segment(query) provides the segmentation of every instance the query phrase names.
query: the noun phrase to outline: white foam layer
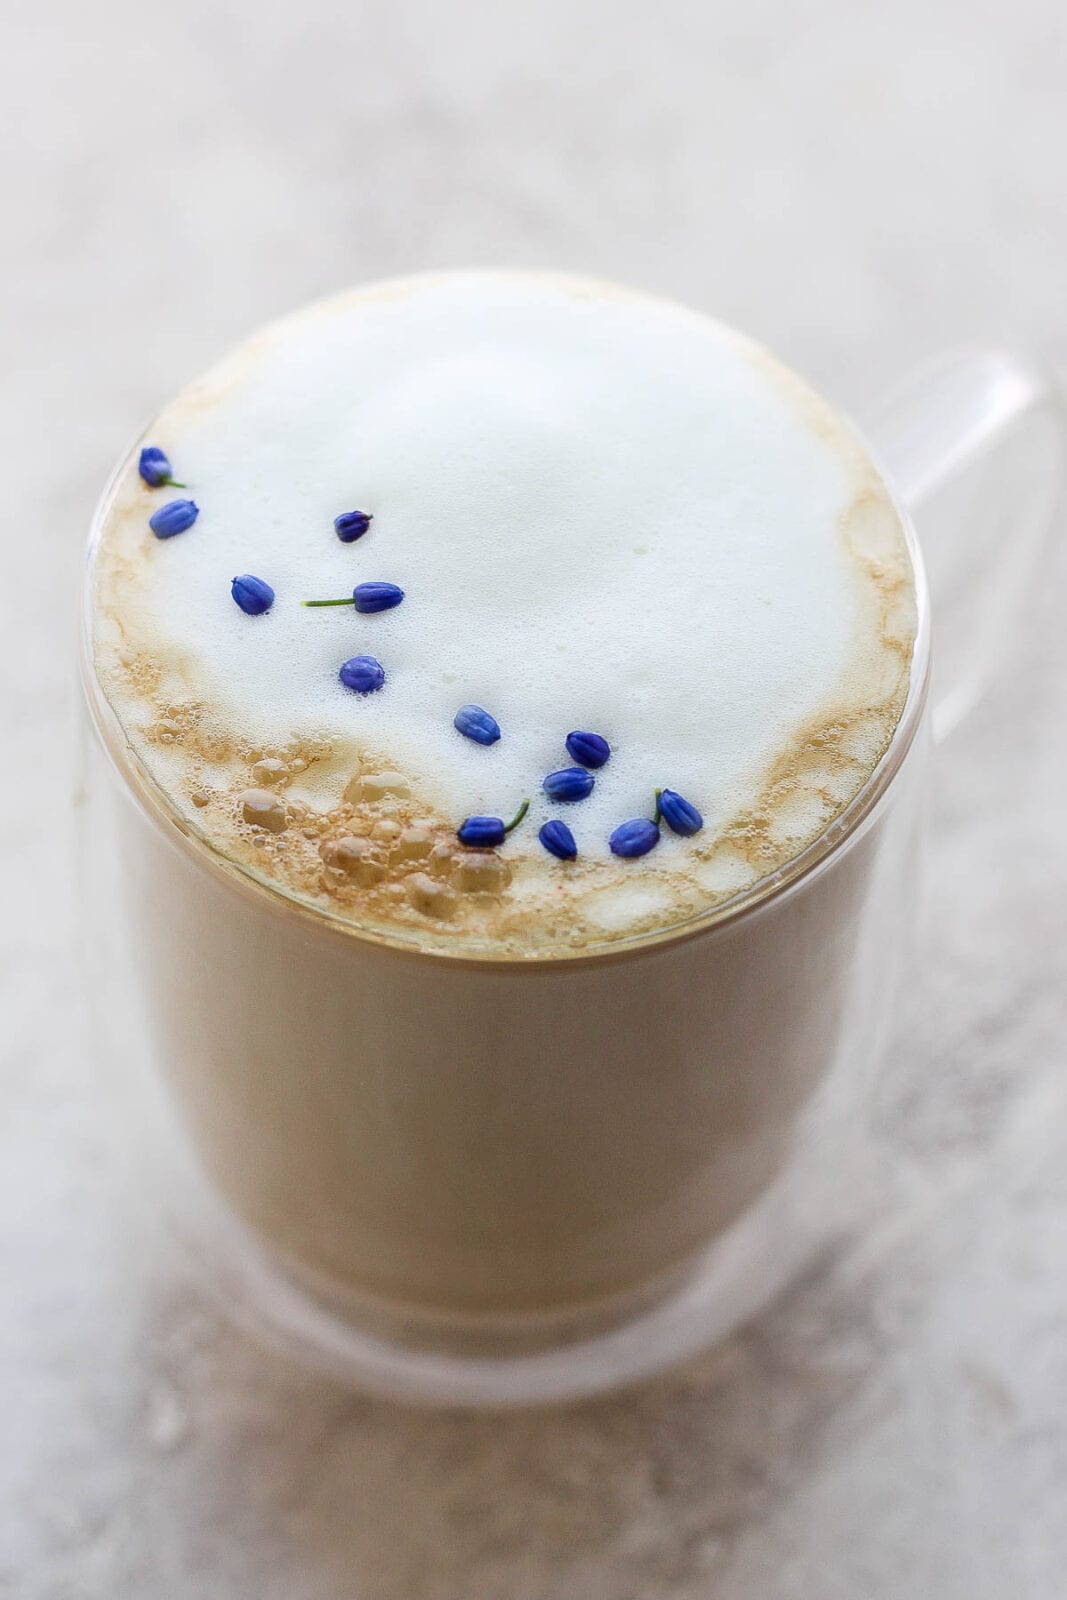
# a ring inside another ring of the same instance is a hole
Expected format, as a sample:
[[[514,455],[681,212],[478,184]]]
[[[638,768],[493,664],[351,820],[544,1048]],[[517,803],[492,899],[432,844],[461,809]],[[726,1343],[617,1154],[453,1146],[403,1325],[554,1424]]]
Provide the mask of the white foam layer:
[[[125,642],[152,654],[232,729],[268,748],[312,733],[384,752],[441,815],[510,814],[525,795],[533,798],[527,845],[546,816],[565,817],[586,860],[608,860],[608,836],[620,821],[649,811],[657,784],[681,790],[705,815],[704,843],[756,802],[774,761],[823,708],[845,702],[870,664],[884,596],[842,529],[858,494],[871,494],[869,464],[826,407],[755,347],[710,321],[668,304],[587,284],[524,275],[458,274],[414,280],[337,300],[275,325],[177,400],[150,431],[201,508],[189,532],[162,542],[147,532],[146,515],[174,491],[143,491],[130,469],[103,541],[124,563]],[[546,772],[569,764],[563,737],[574,727],[603,733],[615,751],[587,802],[552,806],[539,787]],[[347,608],[308,610],[299,601],[343,595],[363,580],[391,580],[407,592],[398,609],[366,618]],[[359,698],[337,682],[340,663],[362,652],[379,658],[387,675],[383,692]],[[489,749],[463,739],[451,722],[463,702],[482,704],[499,720],[504,736]],[[248,571],[269,581],[278,598],[267,616],[245,617],[230,598],[230,579]],[[353,545],[337,540],[333,517],[357,507],[374,514],[370,532]],[[684,861],[694,842],[669,839],[643,869],[661,872],[669,851]],[[118,690],[120,716],[138,726],[137,692]],[[532,845],[535,861],[547,876],[559,865]],[[164,778],[174,788],[173,751]]]

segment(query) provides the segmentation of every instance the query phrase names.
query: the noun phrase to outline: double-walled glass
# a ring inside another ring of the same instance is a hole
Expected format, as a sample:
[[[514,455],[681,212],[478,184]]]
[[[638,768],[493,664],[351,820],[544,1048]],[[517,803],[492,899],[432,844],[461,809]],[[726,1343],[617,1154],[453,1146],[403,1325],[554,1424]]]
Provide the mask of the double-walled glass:
[[[770,881],[683,927],[582,955],[527,960],[447,956],[367,933],[252,880],[193,837],[132,755],[94,673],[87,582],[82,675],[94,726],[86,826],[88,974],[107,1052],[121,1059],[138,1096],[129,1124],[227,1304],[259,1329],[366,1387],[408,1398],[490,1404],[560,1398],[609,1386],[652,1370],[722,1336],[778,1290],[858,1202],[864,1111],[915,910],[917,841],[931,721],[930,617],[922,561],[913,538],[919,620],[908,700],[888,751],[863,790],[808,851]],[[1026,370],[1000,355],[962,355],[942,364],[887,410],[875,438],[905,509],[963,467],[983,462],[1003,479],[1002,445],[1031,427],[1048,398]],[[1006,564],[1003,542],[983,572],[982,655],[988,658],[1015,575],[1027,564],[1017,541]],[[941,715],[955,720],[980,688],[973,617]],[[1026,503],[1027,531],[1042,515]]]

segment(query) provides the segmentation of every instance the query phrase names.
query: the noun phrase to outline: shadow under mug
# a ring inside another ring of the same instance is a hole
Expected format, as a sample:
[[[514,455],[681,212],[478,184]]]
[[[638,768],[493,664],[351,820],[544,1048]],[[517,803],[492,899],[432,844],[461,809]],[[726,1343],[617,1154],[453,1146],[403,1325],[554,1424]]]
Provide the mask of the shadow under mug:
[[[879,1181],[864,1123],[914,919],[925,754],[977,701],[1019,607],[1054,501],[1062,423],[1054,390],[1024,365],[998,352],[962,352],[937,363],[881,409],[869,434],[901,509],[936,519],[938,498],[964,493],[974,504],[952,508],[953,540],[935,551],[935,588],[944,601],[948,680],[930,695],[930,617],[923,563],[910,528],[920,616],[908,700],[889,749],[860,794],[805,853],[770,882],[678,930],[576,958],[528,961],[449,958],[368,936],[256,884],[193,839],[133,759],[93,671],[86,612],[81,665],[92,720],[85,820],[87,982],[103,1060],[119,1064],[137,1105],[128,1122],[172,1218],[231,1313],[269,1339],[362,1388],[410,1400],[479,1406],[558,1401],[632,1381],[714,1343],[758,1311],[834,1237],[870,1225]]]

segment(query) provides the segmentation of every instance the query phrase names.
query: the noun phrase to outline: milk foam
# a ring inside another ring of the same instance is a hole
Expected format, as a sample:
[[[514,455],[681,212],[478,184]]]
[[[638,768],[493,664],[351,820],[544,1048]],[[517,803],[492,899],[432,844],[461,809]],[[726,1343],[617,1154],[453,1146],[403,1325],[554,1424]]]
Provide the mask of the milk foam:
[[[798,852],[858,791],[885,748],[906,696],[914,620],[912,576],[900,520],[860,445],[821,400],[749,341],[677,306],[579,280],[471,272],[400,281],[315,306],[266,330],[176,399],[145,437],[166,450],[188,491],[146,490],[131,459],[107,510],[97,562],[96,667],[139,761],[200,834],[234,860],[357,921],[432,942],[540,949],[614,939],[681,920],[748,886]],[[704,813],[705,832],[689,840],[668,835],[641,861],[617,862],[606,841],[618,822],[650,812],[657,784],[681,791]],[[574,727],[603,733],[614,749],[588,801],[553,806],[539,787],[545,773],[570,763],[562,741]],[[529,795],[530,818],[503,848],[500,868],[471,868],[453,833],[468,813],[508,815]],[[301,607],[301,599],[341,596],[368,579],[399,583],[406,602],[380,615]],[[179,491],[195,497],[201,516],[185,535],[159,542],[147,530],[149,513]],[[232,576],[249,571],[269,581],[278,598],[267,616],[246,617],[229,597]],[[367,652],[385,666],[385,689],[360,698],[337,682],[341,662]],[[461,738],[451,720],[466,701],[487,707],[504,732],[491,748]],[[537,845],[537,826],[554,814],[575,831],[580,861],[566,868]],[[357,506],[374,514],[369,533],[354,545],[337,540],[332,518]],[[273,825],[242,799],[249,789],[276,796]],[[421,856],[397,842],[412,829],[430,842]],[[363,836],[362,866],[336,844]],[[416,864],[439,898],[409,881]]]

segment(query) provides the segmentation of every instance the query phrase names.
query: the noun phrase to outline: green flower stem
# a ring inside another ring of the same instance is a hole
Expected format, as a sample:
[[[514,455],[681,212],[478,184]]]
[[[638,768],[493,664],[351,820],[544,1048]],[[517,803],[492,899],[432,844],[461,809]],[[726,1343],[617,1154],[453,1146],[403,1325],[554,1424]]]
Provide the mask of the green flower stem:
[[[530,802],[528,798],[523,801],[514,817],[505,827],[505,835],[514,830],[521,822],[528,811]]]
[[[322,607],[348,605],[354,605],[354,597],[351,595],[340,599],[314,600],[305,600],[300,603],[307,607]]]
[[[652,820],[655,825],[659,827],[662,817],[661,801],[662,788],[655,789],[655,811]]]

